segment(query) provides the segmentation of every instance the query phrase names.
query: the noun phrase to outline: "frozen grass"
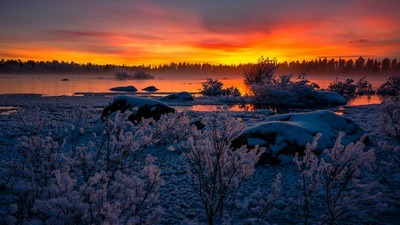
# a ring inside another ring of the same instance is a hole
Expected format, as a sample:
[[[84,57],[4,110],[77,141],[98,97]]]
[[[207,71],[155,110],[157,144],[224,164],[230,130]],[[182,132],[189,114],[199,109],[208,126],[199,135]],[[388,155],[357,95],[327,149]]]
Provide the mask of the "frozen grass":
[[[72,194],[68,198],[52,201],[44,195],[38,196],[31,192],[20,191],[35,183],[20,174],[32,173],[29,169],[23,173],[19,170],[24,163],[24,156],[19,154],[21,145],[34,136],[41,136],[41,145],[48,149],[72,151],[73,146],[82,147],[82,143],[89,143],[93,138],[93,132],[100,136],[105,125],[100,121],[101,110],[111,101],[112,97],[102,96],[62,97],[42,97],[34,95],[1,95],[0,102],[2,106],[18,106],[17,113],[0,114],[0,152],[1,156],[0,173],[1,178],[0,195],[0,220],[2,224],[22,224],[16,218],[25,218],[27,223],[33,222],[33,218],[42,221],[47,219],[34,214],[46,207],[52,208],[56,202],[75,210],[73,215],[88,216],[78,214],[84,209],[74,206],[74,199],[80,197]],[[170,129],[142,150],[137,171],[160,171],[154,178],[160,179],[159,189],[154,189],[157,199],[150,207],[152,214],[147,213],[146,221],[152,221],[157,224],[208,224],[203,204],[196,188],[198,184],[188,171],[188,164],[185,154],[186,150],[182,144],[186,141],[188,127],[180,126]],[[372,180],[376,186],[369,188],[369,195],[374,197],[362,202],[357,210],[353,207],[334,222],[345,224],[397,224],[400,218],[398,213],[400,209],[400,174],[398,160],[399,146],[396,139],[382,132],[384,113],[379,105],[348,107],[343,111],[344,115],[354,120],[365,130],[371,141],[364,150],[374,149],[376,159],[373,171],[366,171],[357,177],[362,184],[371,184]],[[304,224],[304,204],[301,186],[302,177],[295,162],[281,166],[261,166],[255,168],[253,175],[249,177],[238,191],[231,216],[227,216],[216,222],[236,224]],[[62,170],[54,170],[53,174],[44,175],[56,180],[52,184],[61,184],[57,187],[49,186],[49,192],[61,197],[65,190],[71,193],[79,191],[78,184],[84,184],[84,176],[79,180]],[[321,212],[328,212],[327,203],[320,194],[325,192],[317,192],[312,197],[312,205],[309,210],[308,224],[322,223],[326,217],[321,218]],[[251,126],[263,121],[269,115],[250,112],[226,112],[229,117],[238,118],[240,123]],[[208,117],[213,117],[215,113],[187,112],[185,116],[190,120]],[[125,187],[127,178],[137,175],[129,173],[128,177],[119,174],[118,183]],[[103,209],[109,209],[109,215],[116,215],[118,206],[114,204]],[[56,160],[63,165],[70,163],[66,157]],[[55,219],[53,224],[71,218],[49,217]],[[117,221],[123,217],[113,218],[112,222]],[[144,168],[153,164],[152,170]],[[171,119],[168,123],[173,125],[175,120]],[[78,136],[80,141],[73,142]],[[159,126],[160,130],[167,125]],[[38,164],[39,167],[49,164]],[[24,197],[17,194],[25,193]],[[145,158],[150,154],[152,158]]]

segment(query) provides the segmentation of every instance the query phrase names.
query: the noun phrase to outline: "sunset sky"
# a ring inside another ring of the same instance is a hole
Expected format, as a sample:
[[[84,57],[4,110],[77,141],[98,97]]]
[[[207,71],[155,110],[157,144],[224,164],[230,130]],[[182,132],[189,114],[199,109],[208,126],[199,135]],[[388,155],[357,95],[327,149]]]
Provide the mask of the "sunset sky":
[[[367,58],[382,59],[386,57],[400,59],[400,0],[337,0],[333,1],[313,0],[153,0],[146,1],[132,0],[98,0],[94,1],[84,0],[0,0],[0,59],[45,60],[75,61],[81,63],[91,62],[99,64],[124,64],[129,65],[152,64],[156,65],[173,62],[206,62],[214,64],[233,64],[255,62],[261,55],[272,58],[276,57],[278,61],[309,60],[320,57],[335,58],[353,58],[361,56]]]

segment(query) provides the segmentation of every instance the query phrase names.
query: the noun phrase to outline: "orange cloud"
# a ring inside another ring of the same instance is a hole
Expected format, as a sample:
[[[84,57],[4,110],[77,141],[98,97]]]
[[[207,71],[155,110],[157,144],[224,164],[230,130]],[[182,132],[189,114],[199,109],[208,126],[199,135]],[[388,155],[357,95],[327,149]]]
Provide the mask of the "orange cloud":
[[[373,0],[350,0],[345,3],[334,1],[322,3],[316,0],[294,1],[258,1],[254,0],[242,1],[186,1],[172,0],[167,2],[159,0],[151,1],[121,1],[117,3],[102,1],[95,4],[84,2],[56,3],[44,0],[39,3],[25,0],[9,2],[7,11],[2,6],[0,14],[6,23],[0,23],[0,57],[42,60],[50,60],[55,59],[68,61],[138,65],[136,64],[159,64],[182,61],[236,64],[240,63],[255,62],[262,54],[266,57],[276,57],[280,61],[290,60],[314,59],[320,56],[332,57],[337,56],[370,56],[375,58],[400,57],[400,27],[399,23],[400,15],[396,12],[400,4],[397,0],[388,0],[383,4],[378,4]]]

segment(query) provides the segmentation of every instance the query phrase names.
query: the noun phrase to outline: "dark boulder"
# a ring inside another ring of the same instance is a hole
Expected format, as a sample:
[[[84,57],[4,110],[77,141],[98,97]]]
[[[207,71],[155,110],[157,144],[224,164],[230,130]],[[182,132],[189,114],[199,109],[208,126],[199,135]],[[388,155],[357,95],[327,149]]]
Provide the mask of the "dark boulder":
[[[118,91],[131,92],[135,92],[138,90],[133,86],[122,86],[120,87],[116,87],[109,89],[112,91]]]
[[[142,89],[142,90],[152,92],[159,90],[159,89],[154,86],[149,86],[147,87]]]
[[[114,98],[112,103],[104,108],[102,115],[102,119],[104,120],[118,110],[122,112],[129,110],[133,113],[129,116],[129,120],[135,123],[140,122],[141,118],[153,118],[156,120],[160,119],[161,115],[169,113],[175,113],[175,109],[174,109],[166,104],[159,101],[145,98],[138,97],[124,96],[119,96]]]
[[[193,101],[194,99],[192,95],[190,93],[186,92],[180,92],[178,93],[173,93],[160,99],[162,101]]]

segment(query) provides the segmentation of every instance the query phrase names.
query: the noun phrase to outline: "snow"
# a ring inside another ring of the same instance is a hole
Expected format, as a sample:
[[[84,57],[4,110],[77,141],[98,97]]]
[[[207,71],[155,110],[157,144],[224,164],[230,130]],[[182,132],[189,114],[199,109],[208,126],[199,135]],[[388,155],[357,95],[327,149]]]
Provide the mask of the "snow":
[[[118,91],[131,92],[135,92],[138,90],[133,86],[119,86],[121,87],[116,87],[109,89],[112,91]]]
[[[283,154],[281,150],[294,144],[305,148],[306,144],[312,142],[315,135],[319,133],[323,135],[322,136],[319,141],[317,150],[321,151],[327,148],[332,148],[340,131],[346,134],[343,140],[343,144],[347,145],[360,139],[364,133],[357,123],[350,119],[336,114],[330,111],[323,110],[321,111],[303,113],[294,113],[271,116],[267,118],[265,122],[261,123],[249,128],[242,133],[251,138],[251,144],[256,140],[253,140],[254,136],[261,136],[258,134],[263,134],[269,136],[276,135],[276,137],[268,143],[264,140],[264,145],[258,140],[258,144],[266,146],[275,154],[279,155]]]
[[[169,102],[184,102],[193,101],[194,99],[192,95],[190,93],[186,92],[181,92],[177,93],[173,93],[161,98],[160,100],[162,101]]]
[[[254,113],[259,114],[264,114],[271,115],[276,114],[274,111],[266,109],[258,109],[260,110],[255,110]]]
[[[33,178],[23,180],[12,168],[18,168],[23,159],[19,153],[21,140],[30,140],[33,135],[38,133],[41,137],[53,136],[41,145],[49,150],[61,149],[49,144],[55,141],[61,145],[64,137],[67,141],[66,146],[68,151],[57,153],[58,161],[62,166],[48,175],[57,180],[48,186],[48,194],[77,193],[84,181],[68,174],[81,167],[71,167],[73,160],[69,155],[73,145],[69,140],[75,135],[86,145],[76,150],[84,153],[86,148],[96,145],[93,134],[102,135],[100,127],[104,124],[100,119],[101,111],[112,101],[125,98],[129,103],[138,107],[147,104],[166,104],[157,100],[128,96],[119,96],[113,99],[109,96],[43,97],[39,95],[0,95],[0,106],[9,107],[14,111],[0,114],[0,224],[11,224],[16,221],[20,207],[16,194],[33,187]],[[323,133],[318,143],[318,147],[330,146],[337,137],[337,131],[347,132],[342,143],[350,143],[366,132],[371,141],[365,149],[375,148],[376,164],[381,175],[376,172],[363,173],[359,178],[364,182],[376,182],[379,186],[371,191],[377,196],[364,204],[365,208],[361,219],[354,216],[348,216],[340,223],[349,224],[397,224],[400,218],[398,214],[399,208],[400,172],[390,162],[392,151],[398,145],[394,139],[383,132],[381,128],[383,113],[378,105],[344,107],[341,111],[344,116],[339,116],[327,110],[271,116],[266,111],[256,112],[247,111],[237,112],[221,112],[238,119],[253,131],[273,128],[280,132],[280,138],[274,146],[278,147],[284,138],[290,138],[304,144],[310,141],[315,133]],[[158,218],[154,224],[207,224],[204,208],[197,192],[197,185],[192,176],[188,173],[187,162],[181,145],[187,134],[182,131],[184,127],[180,124],[170,135],[175,134],[177,142],[169,138],[163,143],[146,147],[143,153],[143,163],[154,163],[141,171],[154,173],[157,165],[161,170],[158,202],[154,205],[149,205],[149,211],[144,211]],[[303,224],[302,210],[299,205],[300,187],[300,175],[292,157],[286,156],[286,164],[279,166],[256,166],[254,173],[238,192],[236,206],[230,219],[231,224],[243,224],[255,222],[261,205],[278,196],[271,195],[273,191],[280,194],[273,202],[260,224]],[[79,195],[69,195],[64,198],[42,199],[34,204],[37,210],[47,211],[55,216],[49,219],[63,219],[65,223],[68,219],[56,205],[74,208],[76,213],[85,211],[87,206],[79,203]],[[133,193],[132,185],[141,180],[119,174],[116,179],[122,193]],[[316,207],[311,210],[310,224],[318,223],[321,214],[326,210],[322,199],[318,198],[312,202]],[[124,201],[119,201],[114,204],[110,203],[104,205],[104,213],[110,213],[110,218],[117,219],[117,209]],[[220,113],[189,111],[185,112],[191,121],[212,116]],[[128,138],[131,134],[125,133],[125,141],[135,147],[141,140],[132,141]],[[252,139],[252,144],[265,144],[263,139]],[[28,168],[20,171],[28,175],[35,169]],[[149,134],[151,130],[144,130],[134,135]],[[395,147],[385,150],[381,142]],[[395,193],[390,190],[385,179],[393,186]],[[357,130],[355,126],[349,119],[357,123],[362,130]],[[105,193],[96,192],[97,200]],[[100,181],[103,175],[99,172],[96,176]],[[114,160],[121,156],[117,154],[112,156]],[[51,164],[44,164],[37,170]],[[24,221],[28,223],[34,223],[39,221]],[[203,100],[209,104],[213,100]],[[101,186],[93,186],[93,191]],[[94,156],[83,155],[89,159]]]
[[[323,91],[318,91],[318,102],[327,104],[328,105],[344,105],[348,102],[347,101],[344,97],[339,94],[335,92]]]

